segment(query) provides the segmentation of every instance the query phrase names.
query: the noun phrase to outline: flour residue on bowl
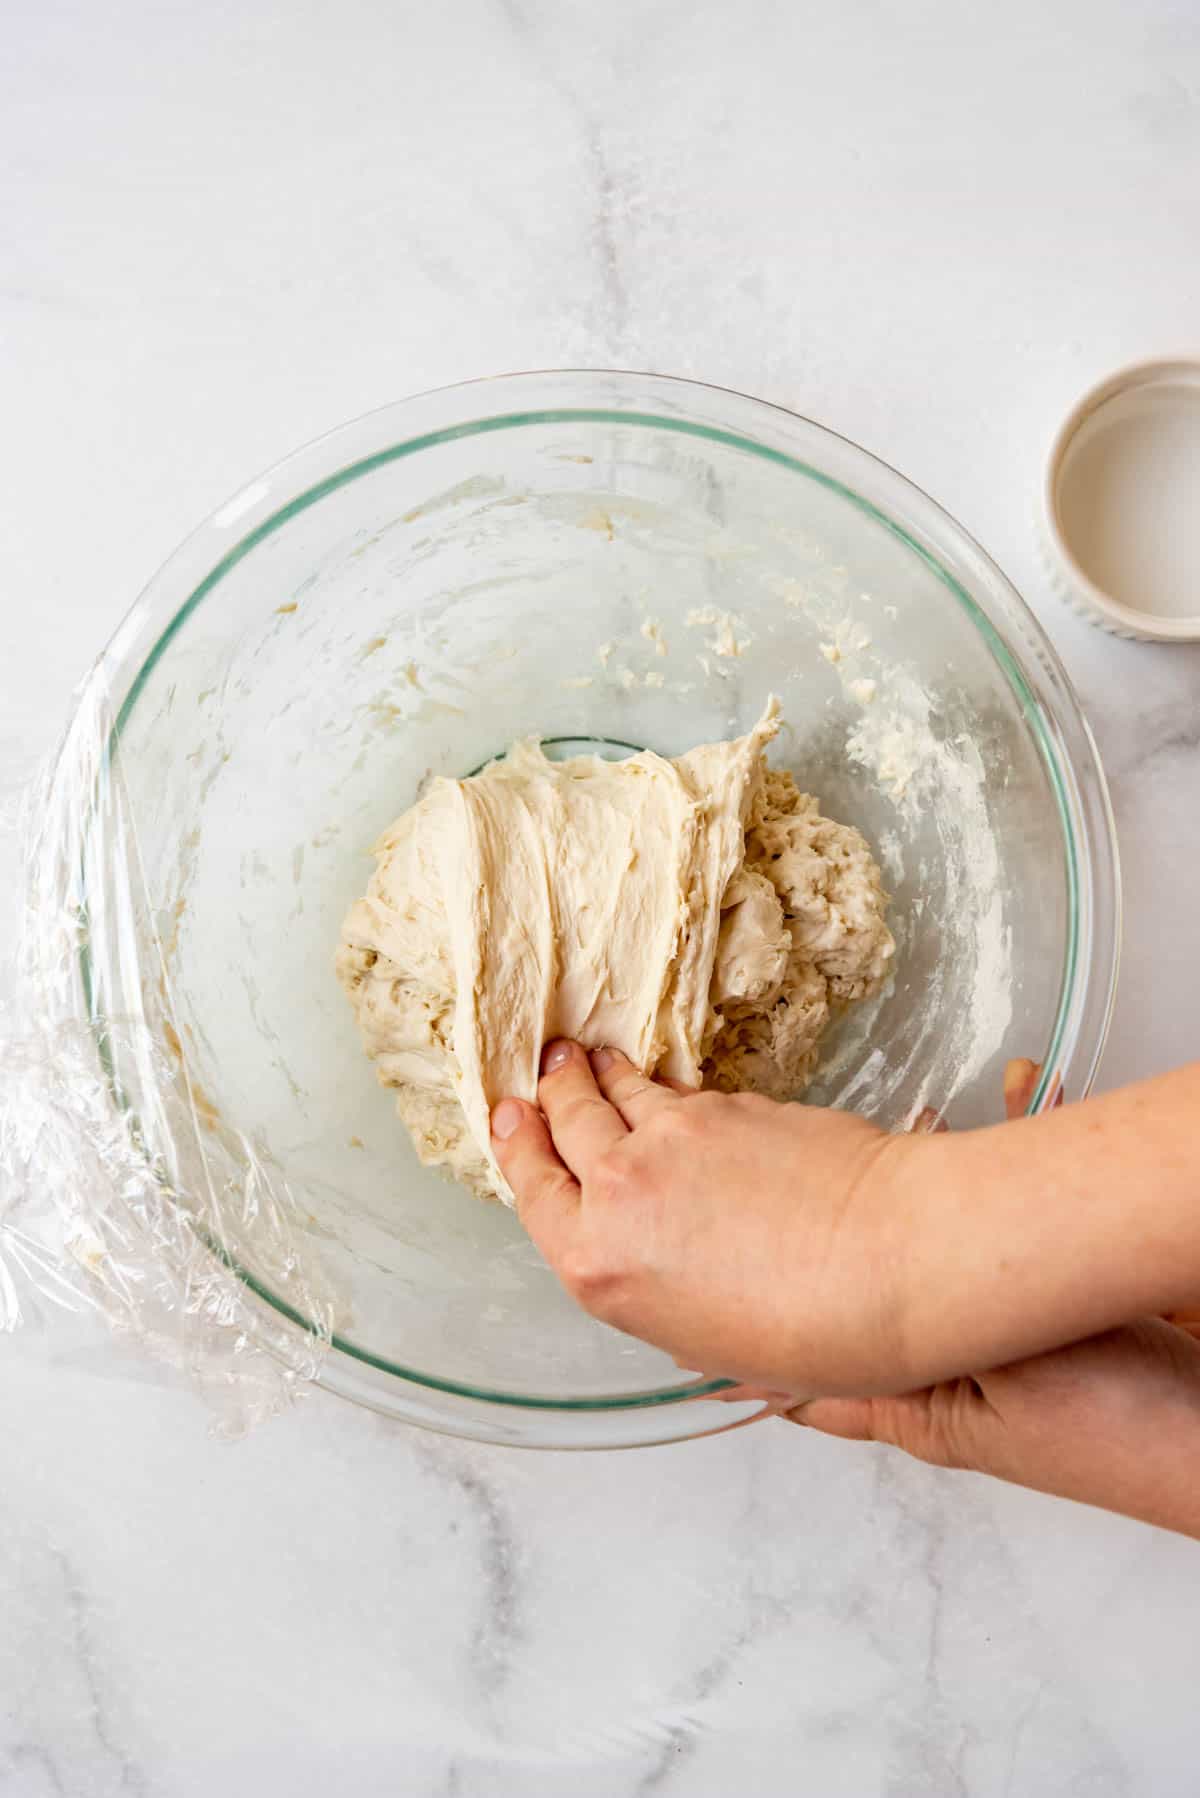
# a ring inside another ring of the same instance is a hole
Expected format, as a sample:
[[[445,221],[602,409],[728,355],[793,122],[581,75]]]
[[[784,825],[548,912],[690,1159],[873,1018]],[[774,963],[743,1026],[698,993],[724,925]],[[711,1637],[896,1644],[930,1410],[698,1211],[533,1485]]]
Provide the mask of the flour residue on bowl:
[[[939,962],[930,972],[927,1006],[940,1009],[947,1056],[936,1079],[924,1081],[911,1105],[914,1118],[926,1105],[942,1111],[953,1094],[970,1084],[1001,1048],[1012,1018],[1012,934],[1005,921],[1001,861],[987,802],[986,769],[978,748],[967,731],[939,729],[932,695],[907,670],[890,668],[882,685],[884,702],[866,707],[846,738],[846,756],[890,797],[905,827],[914,834],[919,823],[933,821],[940,858],[935,882],[927,848],[916,871],[919,889],[939,894],[933,921],[944,949]],[[945,969],[966,966],[974,972],[946,1004]],[[899,846],[893,834],[892,853],[899,856]],[[859,1079],[870,1077],[865,1066]]]

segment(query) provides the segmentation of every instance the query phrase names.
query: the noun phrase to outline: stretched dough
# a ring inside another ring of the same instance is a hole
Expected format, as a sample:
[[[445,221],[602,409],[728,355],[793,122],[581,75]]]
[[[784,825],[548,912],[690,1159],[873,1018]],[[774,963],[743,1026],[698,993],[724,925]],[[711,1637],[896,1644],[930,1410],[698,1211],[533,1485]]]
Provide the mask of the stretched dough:
[[[795,1096],[809,1081],[832,1008],[878,989],[893,951],[878,870],[859,832],[825,819],[787,774],[766,768],[764,749],[778,729],[779,703],[772,698],[755,728],[743,738],[700,746],[673,760],[646,751],[614,764],[589,755],[554,764],[531,739],[466,781],[440,779],[383,835],[366,895],[347,914],[335,965],[382,1083],[396,1088],[396,1105],[423,1162],[441,1165],[482,1195],[513,1199],[490,1151],[489,1111],[504,1095],[535,1099],[541,1046],[556,1035],[621,1049],[641,1068],[690,1083]]]

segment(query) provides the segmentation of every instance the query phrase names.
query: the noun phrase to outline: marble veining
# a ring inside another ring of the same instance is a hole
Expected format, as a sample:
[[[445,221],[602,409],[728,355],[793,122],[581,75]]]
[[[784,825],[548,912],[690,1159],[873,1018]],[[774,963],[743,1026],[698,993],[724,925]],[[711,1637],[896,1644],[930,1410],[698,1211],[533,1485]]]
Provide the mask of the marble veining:
[[[479,1614],[470,1637],[467,1659],[479,1702],[493,1712],[511,1672],[512,1658],[519,1648],[521,1636],[519,1565],[520,1551],[513,1521],[481,1469],[471,1466],[460,1444],[432,1436],[417,1443],[418,1458],[462,1503],[477,1552]],[[451,1536],[458,1536],[461,1525],[451,1522]]]
[[[181,10],[116,0],[100,29],[83,0],[17,11],[0,80],[0,173],[8,228],[0,323],[6,344],[0,687],[0,814],[61,723],[72,685],[160,560],[208,511],[295,444],[399,394],[498,370],[588,362],[638,364],[755,391],[817,417],[902,467],[978,535],[1041,616],[1082,694],[1112,779],[1126,862],[1126,967],[1104,1079],[1122,1081],[1197,1053],[1196,834],[1200,650],[1126,644],[1088,628],[1047,590],[1030,518],[1044,446],[1067,405],[1110,366],[1193,342],[1200,248],[1187,230],[1200,170],[1200,14],[1175,0],[1016,3],[993,15],[936,0],[897,12],[860,0],[829,8],[484,0],[414,11],[363,1]],[[421,1436],[317,1394],[236,1445],[213,1440],[202,1403],[87,1319],[35,1307],[30,1327],[4,1342],[0,1394],[0,1798],[328,1798],[730,1798],[1142,1798],[1195,1798],[1200,1747],[1195,1675],[1200,1556],[1193,1546],[1120,1520],[775,1423],[704,1442],[633,1454],[549,1457]],[[16,881],[13,840],[0,828],[0,891]]]
[[[518,0],[500,0],[500,10],[508,21],[523,54],[530,56],[541,80],[549,87],[573,122],[580,145],[588,192],[577,196],[577,206],[591,218],[589,236],[593,267],[587,303],[591,321],[588,337],[591,355],[596,362],[621,365],[628,351],[629,299],[619,229],[620,220],[628,216],[628,196],[618,177],[606,144],[603,124],[576,85],[563,74],[554,53],[544,45],[536,26]]]
[[[21,1544],[21,1603],[5,1607],[8,1624],[27,1636],[26,1652],[8,1672],[5,1682],[5,1710],[12,1723],[12,1735],[0,1740],[0,1791],[61,1794],[68,1798],[78,1790],[79,1764],[92,1766],[97,1790],[145,1798],[150,1788],[136,1759],[127,1751],[111,1690],[113,1670],[105,1661],[103,1635],[79,1570],[70,1557],[47,1538],[31,1532]],[[47,1705],[58,1727],[47,1727]]]

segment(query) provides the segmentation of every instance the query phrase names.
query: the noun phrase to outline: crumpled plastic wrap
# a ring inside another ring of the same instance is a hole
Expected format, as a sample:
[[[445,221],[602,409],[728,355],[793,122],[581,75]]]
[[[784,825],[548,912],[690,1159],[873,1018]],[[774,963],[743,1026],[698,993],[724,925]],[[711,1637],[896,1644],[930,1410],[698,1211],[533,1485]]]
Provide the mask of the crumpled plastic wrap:
[[[0,1331],[10,1331],[53,1307],[91,1310],[182,1372],[213,1402],[218,1430],[236,1435],[283,1407],[315,1378],[330,1340],[334,1302],[285,1180],[246,1139],[213,1116],[191,1085],[174,1015],[167,957],[139,876],[138,830],[112,749],[112,723],[103,658],[79,689],[72,721],[51,764],[6,807],[5,827],[17,836],[19,911],[0,951]],[[273,1307],[255,1293],[243,1270],[276,1296]]]

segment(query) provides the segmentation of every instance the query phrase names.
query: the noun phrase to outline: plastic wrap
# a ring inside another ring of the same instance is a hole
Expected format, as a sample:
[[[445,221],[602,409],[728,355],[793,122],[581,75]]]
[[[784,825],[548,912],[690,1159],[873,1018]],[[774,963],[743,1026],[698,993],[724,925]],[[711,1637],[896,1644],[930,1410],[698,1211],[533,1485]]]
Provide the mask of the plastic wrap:
[[[316,1375],[330,1339],[334,1302],[285,1181],[253,1143],[223,1123],[190,1078],[173,999],[163,921],[152,914],[140,874],[138,830],[111,746],[112,722],[103,660],[81,686],[71,724],[53,761],[10,806],[6,825],[17,841],[19,913],[7,945],[0,1015],[0,1327],[9,1332],[50,1306],[91,1310],[188,1375],[214,1402],[219,1427],[235,1434],[282,1407]],[[275,1294],[273,1306],[261,1301],[255,1284]]]

